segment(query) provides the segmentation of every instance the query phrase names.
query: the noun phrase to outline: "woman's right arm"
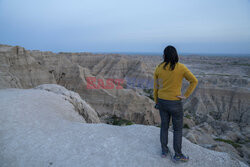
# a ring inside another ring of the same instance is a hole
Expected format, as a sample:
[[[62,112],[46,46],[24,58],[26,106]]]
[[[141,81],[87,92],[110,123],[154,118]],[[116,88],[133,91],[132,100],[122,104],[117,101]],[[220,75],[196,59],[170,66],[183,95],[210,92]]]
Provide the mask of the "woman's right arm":
[[[158,90],[159,86],[158,83],[158,79],[157,66],[154,73],[154,100],[157,105],[158,100],[157,102],[158,94]]]

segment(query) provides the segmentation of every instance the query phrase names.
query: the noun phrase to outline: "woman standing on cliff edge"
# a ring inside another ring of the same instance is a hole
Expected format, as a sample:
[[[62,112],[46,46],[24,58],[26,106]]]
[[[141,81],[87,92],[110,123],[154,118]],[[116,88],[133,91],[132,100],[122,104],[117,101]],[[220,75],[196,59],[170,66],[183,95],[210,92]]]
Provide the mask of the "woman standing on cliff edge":
[[[166,157],[169,153],[168,142],[168,132],[170,117],[172,117],[173,128],[174,132],[173,139],[173,146],[175,153],[173,160],[178,161],[185,162],[189,160],[189,157],[183,154],[181,150],[182,146],[182,139],[183,117],[183,108],[182,99],[188,98],[198,84],[198,80],[184,64],[178,62],[179,58],[176,49],[172,46],[167,46],[164,50],[164,61],[156,67],[154,75],[154,100],[156,104],[156,108],[160,111],[161,122],[160,139],[162,151],[162,157]],[[181,91],[182,83],[183,77],[190,82],[190,84],[184,95],[181,95]]]

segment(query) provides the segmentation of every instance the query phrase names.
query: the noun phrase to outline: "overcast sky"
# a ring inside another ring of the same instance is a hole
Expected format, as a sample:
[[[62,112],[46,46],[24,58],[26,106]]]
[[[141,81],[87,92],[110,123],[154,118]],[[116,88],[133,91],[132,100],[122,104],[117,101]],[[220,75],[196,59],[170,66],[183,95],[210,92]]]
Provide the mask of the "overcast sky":
[[[198,53],[250,53],[250,0],[66,0],[0,0],[0,44],[20,45],[28,49],[47,50],[57,52],[61,51],[82,52],[86,51],[91,52],[162,52],[165,46],[170,44],[176,46],[179,52]]]

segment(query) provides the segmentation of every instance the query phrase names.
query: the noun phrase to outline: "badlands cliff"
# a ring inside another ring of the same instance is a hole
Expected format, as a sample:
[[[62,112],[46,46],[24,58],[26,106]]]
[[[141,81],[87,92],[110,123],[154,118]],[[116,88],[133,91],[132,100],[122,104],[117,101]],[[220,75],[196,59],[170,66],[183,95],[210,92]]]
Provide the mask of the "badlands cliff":
[[[125,62],[128,66],[125,70],[133,72],[133,67],[141,61],[127,60],[120,57],[114,56],[94,55],[86,53],[72,54],[65,54],[61,53],[57,54],[51,52],[29,51],[21,47],[0,46],[0,51],[0,77],[0,88],[31,88],[41,84],[52,83],[64,86],[68,89],[79,93],[81,97],[91,104],[97,112],[100,118],[105,118],[109,116],[114,115],[128,119],[136,123],[147,124],[157,124],[160,120],[157,111],[153,109],[154,103],[149,98],[142,96],[130,89],[87,89],[87,84],[86,77],[95,77],[103,79],[105,76],[101,75],[99,71],[109,71],[110,73],[109,77],[118,78],[122,77],[120,69],[115,69],[111,70],[110,68],[114,68],[113,66],[119,67],[119,63]],[[107,61],[107,66],[111,67],[106,69],[100,65],[105,63]],[[145,72],[142,72],[142,76],[149,75]]]
[[[85,117],[88,113],[83,109],[83,102],[73,99],[67,98],[80,112],[87,122],[99,122],[106,123],[106,120],[115,115],[138,124],[153,125],[159,125],[160,119],[158,111],[154,109],[154,103],[150,98],[154,68],[161,62],[161,56],[141,56],[109,54],[73,53],[67,53],[63,52],[59,53],[35,51],[26,50],[22,47],[16,46],[0,45],[0,88],[32,88],[42,84],[58,84],[70,90],[78,93],[83,100],[85,100],[96,114]],[[184,125],[185,127],[184,135],[192,142],[207,148],[219,151],[227,152],[232,156],[246,162],[250,163],[250,128],[249,124],[250,120],[250,87],[249,83],[250,67],[250,57],[209,57],[203,56],[192,55],[188,56],[180,56],[180,62],[185,64],[195,75],[200,82],[191,97],[184,101],[185,119]],[[122,85],[124,89],[87,89],[87,77],[94,77],[105,80],[109,78],[122,79],[125,81]],[[182,90],[184,92],[188,84],[184,79],[184,86]]]

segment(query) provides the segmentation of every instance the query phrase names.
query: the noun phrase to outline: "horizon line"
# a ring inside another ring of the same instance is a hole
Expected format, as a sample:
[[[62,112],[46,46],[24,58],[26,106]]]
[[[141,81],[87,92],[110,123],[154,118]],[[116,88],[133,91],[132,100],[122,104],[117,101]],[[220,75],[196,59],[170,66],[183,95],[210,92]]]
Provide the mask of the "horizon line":
[[[156,56],[161,56],[164,54],[160,52],[151,52],[145,51],[147,52],[139,51],[131,51],[133,52],[127,51],[112,51],[114,52],[106,51],[57,51],[38,49],[32,49],[24,47],[20,45],[14,45],[4,44],[0,43],[0,45],[14,47],[16,46],[25,48],[26,50],[35,51],[49,52],[58,53],[84,53],[101,54],[118,54],[135,55],[139,55]],[[197,56],[229,56],[246,57],[250,56],[250,53],[219,53],[211,52],[213,53],[197,52],[179,52],[178,54],[182,56],[192,55]]]

